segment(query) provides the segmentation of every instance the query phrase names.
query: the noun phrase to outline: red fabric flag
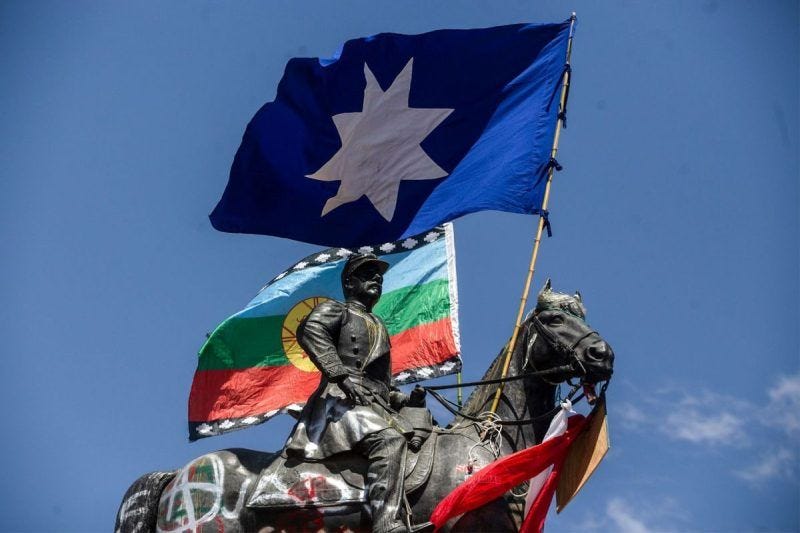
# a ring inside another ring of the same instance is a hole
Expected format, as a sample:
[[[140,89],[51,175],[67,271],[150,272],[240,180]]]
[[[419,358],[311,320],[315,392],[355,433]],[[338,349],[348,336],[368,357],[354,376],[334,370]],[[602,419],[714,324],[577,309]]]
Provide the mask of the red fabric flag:
[[[562,435],[495,461],[480,470],[468,480],[459,486],[439,503],[430,519],[438,531],[450,519],[478,508],[502,496],[505,492],[537,475],[546,468],[553,465],[553,470],[533,504],[524,522],[522,531],[542,531],[548,508],[556,488],[559,472],[571,444],[584,429],[591,416],[576,415],[569,418],[567,431]]]
[[[553,468],[526,515],[520,529],[520,533],[541,533],[544,529],[544,523],[554,494],[557,488],[559,475],[569,449],[569,444],[560,450],[554,463]]]

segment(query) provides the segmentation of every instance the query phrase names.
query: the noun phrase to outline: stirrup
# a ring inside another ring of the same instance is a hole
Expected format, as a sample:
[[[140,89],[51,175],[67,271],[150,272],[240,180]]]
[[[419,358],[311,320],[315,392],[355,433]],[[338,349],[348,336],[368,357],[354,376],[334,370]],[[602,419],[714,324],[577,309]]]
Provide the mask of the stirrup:
[[[410,532],[413,533],[428,531],[433,531],[433,522],[428,521],[415,525],[411,523],[412,517],[412,510],[405,491],[403,489],[403,500],[405,511],[404,521]]]

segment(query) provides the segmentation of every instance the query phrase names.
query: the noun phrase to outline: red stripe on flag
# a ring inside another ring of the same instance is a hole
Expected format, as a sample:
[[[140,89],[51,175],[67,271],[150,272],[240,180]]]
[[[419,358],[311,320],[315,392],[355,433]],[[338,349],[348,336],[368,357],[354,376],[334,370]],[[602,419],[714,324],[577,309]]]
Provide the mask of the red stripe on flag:
[[[291,365],[276,367],[257,367],[235,370],[206,370],[196,372],[192,386],[189,401],[189,422],[206,422],[230,418],[239,418],[266,413],[294,403],[304,403],[318,385],[321,374],[302,371]]]
[[[318,386],[320,377],[318,372],[311,373],[302,371],[290,364],[277,367],[254,367],[243,369],[202,370],[195,373],[189,400],[189,422],[208,422],[231,418],[236,419],[263,414],[296,403],[304,403]],[[394,374],[408,369],[431,366],[450,359],[457,353],[450,318],[446,318],[406,330],[391,337],[392,351],[392,370]]]
[[[434,322],[420,325],[397,334],[391,337],[392,373],[396,374],[404,370],[435,365],[451,358],[458,353],[452,330],[452,323],[449,316]]]

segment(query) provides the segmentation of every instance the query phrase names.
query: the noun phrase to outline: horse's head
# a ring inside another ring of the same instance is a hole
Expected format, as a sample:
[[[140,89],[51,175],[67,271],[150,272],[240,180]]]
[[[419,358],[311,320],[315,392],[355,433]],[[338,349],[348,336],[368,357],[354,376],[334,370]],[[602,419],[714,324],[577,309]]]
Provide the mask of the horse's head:
[[[613,371],[614,354],[610,346],[585,321],[586,311],[579,293],[569,295],[552,291],[549,278],[538,296],[536,308],[526,321],[525,336],[525,365],[528,370],[543,372],[542,379],[553,384],[572,379],[579,379],[582,384],[589,385],[609,379]]]

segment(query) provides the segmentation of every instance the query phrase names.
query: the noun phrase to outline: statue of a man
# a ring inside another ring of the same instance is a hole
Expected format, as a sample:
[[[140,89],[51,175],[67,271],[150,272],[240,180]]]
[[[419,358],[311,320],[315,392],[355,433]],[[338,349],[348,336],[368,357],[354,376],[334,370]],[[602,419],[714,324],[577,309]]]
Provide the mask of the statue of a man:
[[[419,389],[408,396],[391,386],[390,342],[386,328],[380,319],[370,311],[381,297],[383,276],[389,265],[372,254],[353,254],[346,263],[341,277],[345,303],[329,300],[315,307],[297,329],[297,341],[322,374],[321,383],[304,408],[287,445],[287,453],[308,460],[320,460],[342,452],[355,451],[368,460],[367,493],[372,513],[373,532],[405,532],[407,528],[401,517],[405,463],[407,450],[406,437],[414,433],[396,416],[398,410],[407,405],[424,405],[424,391]]]

